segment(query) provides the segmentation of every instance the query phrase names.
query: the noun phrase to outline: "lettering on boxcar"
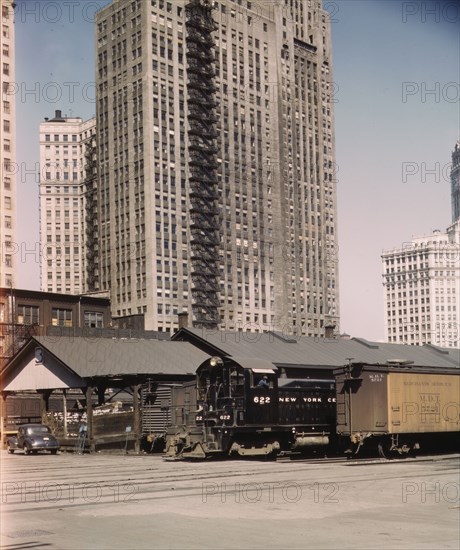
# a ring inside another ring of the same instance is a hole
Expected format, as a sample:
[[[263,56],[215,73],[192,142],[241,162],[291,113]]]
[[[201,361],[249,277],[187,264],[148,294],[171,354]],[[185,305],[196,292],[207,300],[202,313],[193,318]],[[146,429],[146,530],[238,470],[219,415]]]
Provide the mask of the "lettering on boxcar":
[[[420,393],[420,419],[421,423],[440,423],[441,406],[440,399],[440,394],[428,393]]]

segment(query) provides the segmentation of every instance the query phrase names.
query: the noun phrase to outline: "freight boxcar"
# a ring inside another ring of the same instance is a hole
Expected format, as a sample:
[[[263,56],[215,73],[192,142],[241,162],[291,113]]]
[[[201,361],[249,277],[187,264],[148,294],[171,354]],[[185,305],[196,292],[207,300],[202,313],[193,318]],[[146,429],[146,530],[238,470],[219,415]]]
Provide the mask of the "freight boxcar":
[[[381,456],[387,457],[393,454],[402,455],[416,451],[422,443],[426,444],[443,434],[447,438],[458,440],[458,432],[460,428],[460,382],[459,369],[424,368],[407,365],[375,365],[353,364],[335,370],[337,405],[337,435],[346,437],[350,443],[349,452],[357,453],[362,445],[376,445]]]

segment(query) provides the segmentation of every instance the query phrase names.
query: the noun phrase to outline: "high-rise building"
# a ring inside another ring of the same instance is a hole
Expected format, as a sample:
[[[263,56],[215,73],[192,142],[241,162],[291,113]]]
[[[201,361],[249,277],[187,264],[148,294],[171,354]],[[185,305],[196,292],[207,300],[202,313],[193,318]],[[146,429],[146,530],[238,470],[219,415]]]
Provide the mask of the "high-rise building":
[[[452,153],[451,181],[451,191],[452,213],[452,222],[454,223],[460,220],[460,139],[456,144]]]
[[[294,2],[261,2],[217,0],[213,3],[215,55],[214,104],[216,137],[218,226],[218,313],[221,328],[260,331],[269,329],[323,336],[326,325],[339,327],[335,165],[331,43],[328,17],[319,0],[298,0]],[[114,317],[144,312],[146,329],[171,330],[177,327],[177,313],[186,310],[191,316],[196,265],[191,246],[197,237],[197,223],[191,212],[195,190],[191,191],[191,176],[197,177],[190,163],[191,149],[199,146],[195,123],[193,135],[189,132],[197,103],[190,100],[190,48],[194,47],[186,29],[187,5],[198,3],[160,0],[115,0],[96,15],[98,184],[101,288],[110,289]]]
[[[460,315],[459,311],[460,283],[460,221],[456,221],[444,234],[436,230],[431,236],[416,238],[397,249],[383,253],[383,281],[386,307],[385,324],[386,335],[389,342],[418,345],[429,344],[456,348],[460,347]]]
[[[49,292],[76,294],[99,289],[94,284],[94,262],[87,260],[97,253],[97,243],[89,242],[97,224],[93,215],[88,212],[88,206],[92,208],[93,202],[91,198],[94,193],[94,168],[92,164],[95,145],[95,118],[84,121],[79,117],[62,116],[61,111],[57,110],[54,118],[45,120],[40,126],[40,190],[39,195],[40,207],[41,275],[41,290]]]
[[[0,165],[1,169],[0,198],[0,287],[14,287],[16,282],[16,254],[17,250],[16,237],[16,165],[16,133],[15,110],[15,94],[14,89],[15,79],[14,4],[13,0],[1,0],[2,26],[0,56],[1,54],[1,83],[2,97],[0,131]]]

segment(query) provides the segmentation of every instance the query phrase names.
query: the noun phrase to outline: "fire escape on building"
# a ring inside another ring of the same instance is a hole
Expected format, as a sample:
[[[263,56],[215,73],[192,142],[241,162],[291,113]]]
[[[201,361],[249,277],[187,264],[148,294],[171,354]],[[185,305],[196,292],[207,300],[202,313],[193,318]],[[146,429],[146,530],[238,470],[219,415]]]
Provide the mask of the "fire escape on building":
[[[215,42],[212,35],[218,27],[212,17],[213,3],[209,0],[191,0],[186,7],[187,48],[186,52],[188,81],[187,85],[188,97],[188,145],[190,174],[189,179],[191,254],[192,306],[193,316],[193,326],[201,328],[216,328],[219,323],[219,249],[220,237],[218,215],[218,206],[217,119],[216,115],[214,53]]]

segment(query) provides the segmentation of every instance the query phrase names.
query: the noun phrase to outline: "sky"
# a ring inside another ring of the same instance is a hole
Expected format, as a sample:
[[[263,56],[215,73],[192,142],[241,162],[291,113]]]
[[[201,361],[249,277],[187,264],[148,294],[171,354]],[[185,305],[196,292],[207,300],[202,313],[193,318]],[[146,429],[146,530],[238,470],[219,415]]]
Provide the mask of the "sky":
[[[342,0],[324,1],[323,5],[329,14],[332,29],[336,156],[341,332],[371,340],[385,340],[381,251],[400,247],[414,236],[427,235],[436,229],[445,230],[451,221],[450,186],[449,175],[452,149],[460,136],[460,1]],[[95,114],[94,73],[95,69],[94,26],[95,13],[110,1],[16,0],[16,83],[18,189],[18,241],[22,245],[17,281],[18,288],[39,289],[39,211],[38,200],[39,124],[58,109],[65,115],[88,119]]]

